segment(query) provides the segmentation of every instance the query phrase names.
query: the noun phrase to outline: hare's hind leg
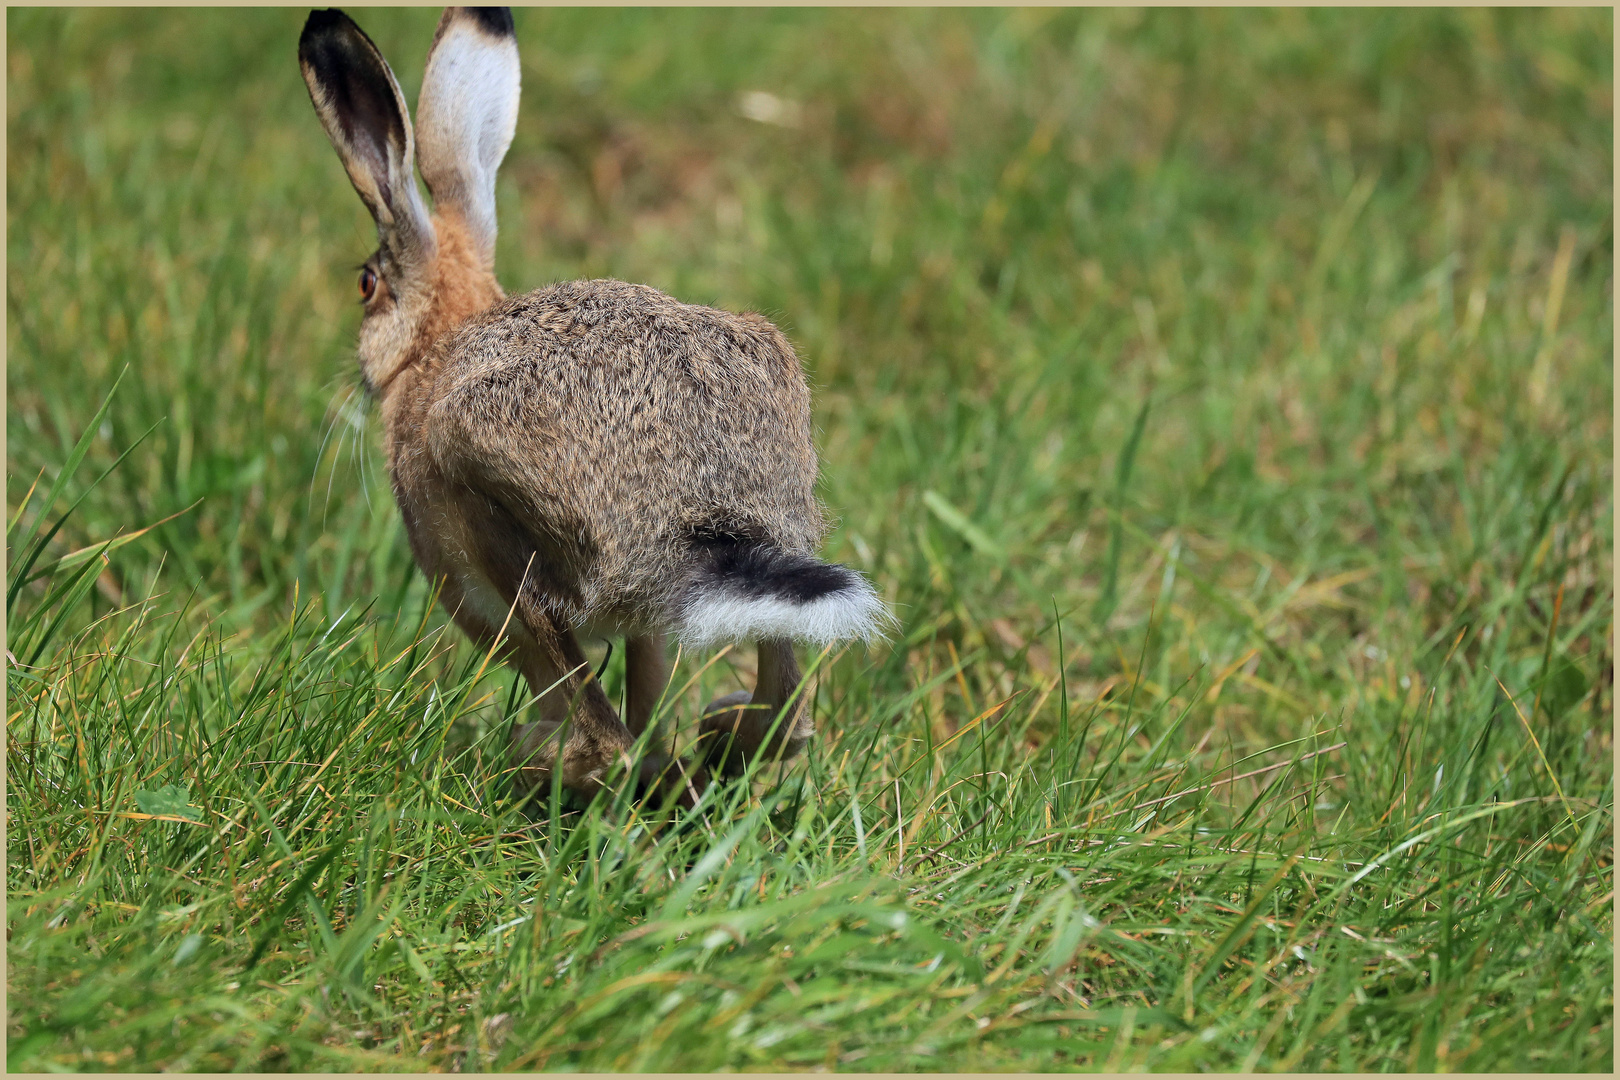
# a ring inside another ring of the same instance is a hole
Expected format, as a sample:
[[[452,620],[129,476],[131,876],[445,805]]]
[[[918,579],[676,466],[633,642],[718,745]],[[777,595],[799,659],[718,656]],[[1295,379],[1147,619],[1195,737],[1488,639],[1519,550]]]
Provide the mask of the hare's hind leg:
[[[517,664],[536,698],[537,720],[513,727],[509,747],[517,770],[516,787],[525,796],[547,790],[555,773],[561,786],[589,799],[602,785],[615,762],[629,763],[627,752],[634,740],[606,695],[571,628],[554,616],[545,605],[548,566],[525,536],[508,521],[484,512],[469,498],[460,509],[459,522],[466,522],[460,538],[471,564],[470,591],[493,593],[507,612],[506,625],[515,647]]]
[[[561,786],[588,799],[600,789],[615,762],[625,763],[641,795],[692,807],[700,791],[689,765],[673,761],[658,749],[646,754],[637,766],[627,756],[636,736],[616,715],[571,630],[553,627],[555,652],[542,648],[526,659],[535,665],[524,674],[536,693],[555,687],[539,699],[543,719],[513,727],[510,747],[517,774],[517,790],[532,797],[546,791],[558,771]],[[643,666],[635,666],[634,650],[626,650],[631,669],[629,714],[638,718],[643,729],[664,684],[661,679],[653,691],[652,704],[643,704],[646,683],[637,679],[649,678],[650,659],[642,656]]]
[[[524,628],[534,643],[522,651],[520,664],[533,692],[540,696],[536,706],[541,719],[512,728],[510,747],[517,773],[517,789],[526,794],[538,794],[547,788],[556,772],[562,787],[588,798],[604,784],[606,774],[616,762],[629,763],[627,753],[634,739],[617,716],[571,630],[556,625],[546,613],[532,610],[523,611]]]
[[[789,640],[767,639],[758,643],[758,671],[754,693],[737,692],[708,704],[699,732],[706,747],[705,758],[711,769],[728,776],[739,775],[748,763],[757,759],[787,761],[800,754],[814,733],[813,720],[801,693],[794,697],[802,678]],[[790,698],[793,704],[783,712]]]
[[[572,633],[557,626],[551,618],[528,603],[497,600],[498,589],[476,576],[450,576],[440,580],[440,601],[457,624],[481,650],[493,650],[496,656],[518,670],[530,688],[540,720],[513,725],[508,746],[518,771],[514,780],[519,794],[529,797],[547,788],[558,756],[555,735],[567,725],[561,781],[563,786],[589,797],[613,762],[628,749],[633,740],[600,687]]]

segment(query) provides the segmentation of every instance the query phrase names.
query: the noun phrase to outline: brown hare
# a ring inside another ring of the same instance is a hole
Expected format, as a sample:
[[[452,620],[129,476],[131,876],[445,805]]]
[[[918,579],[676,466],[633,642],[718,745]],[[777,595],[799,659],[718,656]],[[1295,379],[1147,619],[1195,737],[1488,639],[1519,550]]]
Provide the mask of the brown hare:
[[[589,797],[644,730],[669,679],[668,636],[695,648],[757,641],[758,675],[753,694],[729,695],[705,709],[696,767],[651,754],[632,775],[640,785],[691,802],[710,771],[733,776],[751,759],[797,755],[812,735],[810,712],[794,699],[801,676],[790,643],[872,638],[891,616],[862,575],[813,555],[826,527],[812,488],[817,475],[808,390],[798,359],[781,333],[763,317],[683,304],[649,287],[606,280],[561,283],[508,299],[493,274],[496,232],[495,175],[515,132],[520,86],[520,61],[508,8],[445,10],[429,51],[414,131],[400,87],[378,49],[350,18],[336,10],[312,12],[300,37],[299,61],[314,107],[355,188],[376,222],[380,243],[359,274],[364,310],[358,353],[364,385],[379,403],[390,475],[415,558],[456,623],[483,648],[498,646],[538,698],[536,721],[514,727],[511,744],[520,792],[532,794],[556,778],[564,788]],[[622,722],[591,671],[575,634],[626,636],[626,714]],[[413,162],[434,199],[431,215],[416,188]]]

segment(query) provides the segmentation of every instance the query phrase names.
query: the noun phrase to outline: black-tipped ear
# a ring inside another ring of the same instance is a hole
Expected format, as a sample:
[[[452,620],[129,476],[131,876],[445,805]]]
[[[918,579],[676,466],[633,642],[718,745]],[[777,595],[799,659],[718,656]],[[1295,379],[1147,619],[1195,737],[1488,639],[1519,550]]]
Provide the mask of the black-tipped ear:
[[[520,90],[520,66],[511,11],[506,8],[446,8],[430,49],[418,106],[417,161],[438,208],[459,212],[486,265],[492,265],[496,232],[495,207],[495,175],[515,132]]]
[[[403,96],[389,67],[374,43],[347,15],[336,9],[310,12],[299,41],[299,61],[314,107],[356,190],[385,235],[393,233],[408,243],[419,242],[428,225],[412,170],[413,146],[412,129]]]
[[[515,27],[510,7],[469,7],[462,10],[477,23],[484,33],[491,37],[515,37]]]

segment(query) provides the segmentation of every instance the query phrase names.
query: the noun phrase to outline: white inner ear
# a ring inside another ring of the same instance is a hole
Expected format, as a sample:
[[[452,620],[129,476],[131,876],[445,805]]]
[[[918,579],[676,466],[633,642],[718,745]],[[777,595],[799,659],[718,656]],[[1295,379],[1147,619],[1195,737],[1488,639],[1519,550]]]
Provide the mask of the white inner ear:
[[[496,172],[512,140],[517,118],[520,92],[520,65],[515,41],[511,37],[491,38],[470,21],[456,20],[447,27],[429,56],[416,118],[417,159],[423,177],[439,207],[451,206],[460,211],[487,259],[492,259],[496,229],[494,192]]]

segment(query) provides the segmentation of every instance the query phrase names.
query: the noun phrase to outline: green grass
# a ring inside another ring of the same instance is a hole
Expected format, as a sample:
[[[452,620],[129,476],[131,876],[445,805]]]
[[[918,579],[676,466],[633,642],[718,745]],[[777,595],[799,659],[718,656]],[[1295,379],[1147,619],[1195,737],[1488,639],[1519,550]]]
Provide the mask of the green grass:
[[[766,312],[796,341],[813,383],[834,557],[871,573],[904,621],[891,644],[826,657],[813,688],[819,738],[779,785],[721,790],[681,822],[610,799],[529,820],[507,799],[500,744],[522,692],[447,627],[411,562],[357,383],[353,267],[371,250],[371,228],[309,106],[293,60],[301,10],[7,10],[8,1048],[11,1069],[1184,1070],[1612,1070],[1613,1063],[1612,13],[1601,10],[523,10],[516,15],[526,84],[518,134],[500,181],[499,274],[512,292],[587,274],[642,280],[690,300]],[[683,656],[667,713],[688,734],[701,702],[746,680],[750,656]],[[367,9],[361,17],[414,96],[435,13]],[[777,94],[790,127],[741,115],[747,91]]]

